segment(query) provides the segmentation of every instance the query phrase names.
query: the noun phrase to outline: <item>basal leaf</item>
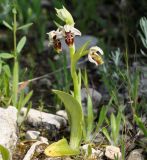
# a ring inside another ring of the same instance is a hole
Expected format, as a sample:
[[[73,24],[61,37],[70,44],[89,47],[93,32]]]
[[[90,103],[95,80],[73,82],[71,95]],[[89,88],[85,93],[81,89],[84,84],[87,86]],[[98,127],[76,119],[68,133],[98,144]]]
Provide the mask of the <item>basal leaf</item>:
[[[53,90],[54,94],[55,92],[64,104],[67,112],[70,120],[71,129],[70,142],[70,147],[73,149],[77,149],[79,147],[82,135],[82,123],[83,119],[82,108],[81,106],[75,98],[71,95],[62,91],[57,90]]]
[[[58,141],[53,143],[46,148],[44,152],[47,156],[53,157],[66,156],[75,155],[79,153],[78,151],[71,149],[66,139],[64,138]]]

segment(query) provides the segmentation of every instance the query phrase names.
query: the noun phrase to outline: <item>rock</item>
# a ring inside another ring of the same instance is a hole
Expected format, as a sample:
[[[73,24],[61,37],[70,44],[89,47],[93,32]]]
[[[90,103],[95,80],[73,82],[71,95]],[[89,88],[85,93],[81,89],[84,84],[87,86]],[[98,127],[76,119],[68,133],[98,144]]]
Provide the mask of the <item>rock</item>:
[[[66,119],[67,121],[68,119],[67,112],[64,110],[60,110],[56,112],[56,114]]]
[[[99,158],[103,156],[103,152],[99,150],[97,150],[93,148],[90,149],[92,149],[92,153],[91,153],[90,157],[95,157]],[[86,156],[88,156],[88,148],[89,144],[85,144],[87,145],[83,145],[81,148],[85,151]]]
[[[34,109],[30,109],[30,110],[27,116],[26,121],[29,124],[35,127],[42,127],[49,131],[52,131],[54,129],[58,129],[58,130],[66,126],[67,125],[67,121],[63,118],[60,116],[52,114],[39,111]],[[24,107],[21,111],[21,114],[22,116],[26,113],[27,109],[25,108]]]
[[[120,148],[113,146],[107,146],[106,149],[105,156],[110,159],[112,160],[116,159],[114,158],[118,156],[119,160],[121,157],[121,155]]]
[[[99,104],[100,104],[102,97],[102,96],[99,92],[92,88],[89,88],[89,91],[88,91],[91,97],[92,97],[93,109],[94,113],[97,113]],[[84,113],[86,114],[87,112],[87,89],[86,88],[82,88],[81,91],[81,96],[83,108]]]
[[[1,108],[0,109],[0,144],[7,148],[9,150],[11,157],[12,155],[12,154],[15,148],[17,141],[18,137],[17,136],[18,127],[17,129],[17,109],[15,107],[11,106],[10,105],[7,109]]]
[[[44,144],[44,143],[40,141],[36,141],[38,142],[35,142],[27,152],[24,158],[22,159],[25,160],[31,160],[33,156],[36,151],[37,146],[42,145],[40,144]]]
[[[144,160],[144,158],[142,154],[141,154],[143,150],[141,149],[137,149],[133,150],[130,154],[129,153],[128,160]]]
[[[40,136],[38,139],[38,140],[47,144],[48,144],[48,139],[46,137]]]
[[[40,132],[39,131],[35,131],[29,130],[27,131],[25,136],[26,140],[35,140],[39,138]]]

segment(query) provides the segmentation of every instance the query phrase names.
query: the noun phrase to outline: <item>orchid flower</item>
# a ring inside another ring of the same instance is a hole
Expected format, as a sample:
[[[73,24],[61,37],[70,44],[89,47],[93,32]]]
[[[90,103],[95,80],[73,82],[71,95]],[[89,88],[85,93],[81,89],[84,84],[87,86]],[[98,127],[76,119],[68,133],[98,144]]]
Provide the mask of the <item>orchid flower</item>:
[[[61,43],[60,39],[62,38],[62,35],[60,31],[59,30],[58,28],[56,32],[55,30],[48,32],[50,33],[46,33],[49,35],[49,46],[53,45],[56,51],[59,53],[62,51]]]
[[[60,28],[62,32],[63,37],[65,37],[65,41],[68,46],[71,47],[73,46],[74,42],[74,37],[78,35],[79,36],[81,36],[81,32],[77,29],[73,27],[75,26],[69,25],[63,25],[65,26],[61,27]]]
[[[102,55],[104,54],[101,48],[100,48],[96,46],[92,47],[91,47],[89,51],[88,57],[89,61],[97,65],[101,64],[105,63],[104,62],[101,56]]]

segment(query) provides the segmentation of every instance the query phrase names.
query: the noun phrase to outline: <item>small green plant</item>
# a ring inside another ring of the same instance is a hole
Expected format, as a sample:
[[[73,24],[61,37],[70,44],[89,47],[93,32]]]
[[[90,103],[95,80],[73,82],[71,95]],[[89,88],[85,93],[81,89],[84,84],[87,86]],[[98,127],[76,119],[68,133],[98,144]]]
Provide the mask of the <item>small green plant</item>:
[[[71,127],[70,138],[70,140],[69,145],[66,139],[64,138],[50,145],[45,149],[45,153],[47,156],[51,156],[55,157],[56,156],[75,155],[79,153],[79,149],[81,142],[83,138],[83,134],[85,131],[87,132],[88,136],[90,131],[92,130],[92,126],[88,125],[88,130],[86,131],[85,127],[84,115],[83,113],[81,99],[81,70],[76,71],[76,65],[79,59],[84,56],[88,54],[88,57],[89,61],[97,65],[99,64],[103,64],[103,60],[101,56],[103,52],[100,48],[96,46],[92,47],[88,51],[87,48],[90,42],[86,42],[82,47],[77,50],[75,48],[74,42],[74,38],[76,35],[80,36],[81,32],[77,29],[74,27],[75,23],[71,14],[63,7],[62,9],[56,9],[57,14],[58,18],[62,20],[65,24],[66,25],[62,26],[56,22],[58,28],[56,31],[52,31],[48,33],[49,37],[49,45],[53,45],[56,51],[59,53],[62,51],[62,48],[60,40],[62,38],[64,38],[66,43],[69,47],[70,59],[71,66],[70,67],[70,71],[73,82],[73,90],[72,94],[57,90],[53,90],[53,91],[61,100],[63,102],[68,115],[69,123]],[[89,121],[91,122],[93,121],[90,116],[93,114],[89,113]],[[91,112],[91,103],[89,100],[89,112]]]
[[[139,36],[144,47],[147,49],[147,18],[146,17],[142,17],[140,20],[139,24],[140,24],[141,31],[138,31]],[[147,55],[142,49],[141,51],[142,55],[147,56]]]
[[[104,134],[111,145],[118,146],[120,141],[119,142],[120,138],[120,130],[122,115],[121,117],[121,112],[118,112],[117,116],[116,116],[112,113],[110,117],[110,124],[111,132],[109,135],[109,131],[105,128],[102,129],[103,134]]]
[[[84,141],[87,142],[89,142],[93,140],[99,132],[100,131],[100,127],[101,127],[105,119],[106,114],[107,112],[107,108],[109,108],[105,106],[104,105],[100,111],[99,117],[98,121],[96,125],[96,129],[94,126],[95,122],[94,124],[94,118],[93,107],[92,100],[90,96],[88,84],[88,76],[86,70],[86,68],[84,74],[83,78],[84,84],[86,88],[88,97],[87,98],[87,114],[84,118],[85,122],[84,124],[84,128],[85,130],[83,132]]]
[[[1,72],[5,72],[3,73],[5,84],[5,90],[4,95],[8,97],[9,97],[9,104],[12,103],[18,110],[18,115],[19,115],[21,108],[25,106],[30,99],[32,95],[32,91],[31,91],[25,96],[22,85],[20,87],[19,84],[19,60],[21,52],[26,42],[26,38],[25,36],[20,39],[18,43],[17,42],[17,31],[24,29],[30,26],[31,25],[30,23],[25,25],[19,26],[17,24],[16,18],[17,12],[15,8],[14,7],[12,11],[13,15],[13,22],[11,26],[7,21],[3,21],[3,23],[8,29],[12,31],[13,35],[13,44],[14,48],[12,52],[10,53],[0,53],[0,60],[1,68],[0,66]],[[12,59],[14,60],[13,71],[12,76],[11,74],[10,67],[2,60],[6,60],[8,59]],[[10,83],[11,76],[12,78],[12,86],[8,83]],[[31,106],[30,104],[28,105]],[[1,80],[3,80],[2,78]],[[27,107],[29,108],[31,107]]]
[[[147,138],[147,128],[143,122],[142,122],[141,118],[136,115],[135,114],[134,120],[135,118],[135,121],[140,129],[144,134]]]

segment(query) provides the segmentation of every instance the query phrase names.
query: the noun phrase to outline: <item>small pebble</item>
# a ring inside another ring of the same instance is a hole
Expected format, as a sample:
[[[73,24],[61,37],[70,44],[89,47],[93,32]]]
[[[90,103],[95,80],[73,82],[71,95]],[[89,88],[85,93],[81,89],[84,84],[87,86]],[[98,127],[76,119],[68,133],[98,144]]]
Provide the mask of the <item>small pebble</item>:
[[[25,136],[26,140],[34,140],[38,139],[38,138],[40,134],[40,132],[38,131],[29,130],[27,131]]]

